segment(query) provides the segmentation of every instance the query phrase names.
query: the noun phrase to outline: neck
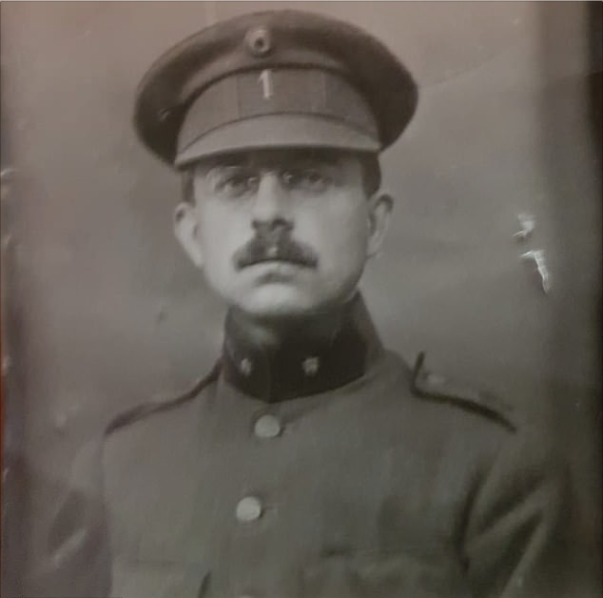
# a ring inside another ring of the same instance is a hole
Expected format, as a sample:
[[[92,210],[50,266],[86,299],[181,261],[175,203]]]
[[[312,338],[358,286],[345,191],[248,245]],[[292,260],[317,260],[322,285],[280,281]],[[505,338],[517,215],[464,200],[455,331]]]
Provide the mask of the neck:
[[[337,333],[341,326],[343,317],[356,297],[342,304],[323,311],[296,317],[265,319],[255,318],[244,312],[235,308],[231,309],[229,314],[230,322],[252,342],[257,345],[269,349],[277,349],[288,341],[301,336],[327,340]]]

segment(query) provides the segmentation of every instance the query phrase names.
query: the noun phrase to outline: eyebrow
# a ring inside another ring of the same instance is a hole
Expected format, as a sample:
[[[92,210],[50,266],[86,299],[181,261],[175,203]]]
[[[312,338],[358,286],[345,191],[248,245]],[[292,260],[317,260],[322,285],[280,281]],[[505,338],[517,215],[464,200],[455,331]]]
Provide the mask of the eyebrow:
[[[208,172],[217,168],[240,167],[249,167],[257,165],[272,165],[276,164],[288,166],[299,163],[306,164],[325,164],[331,166],[336,166],[340,164],[341,160],[339,153],[332,150],[316,148],[311,149],[285,150],[284,156],[276,150],[260,154],[248,153],[225,154],[213,157],[198,163],[196,167],[205,172]]]

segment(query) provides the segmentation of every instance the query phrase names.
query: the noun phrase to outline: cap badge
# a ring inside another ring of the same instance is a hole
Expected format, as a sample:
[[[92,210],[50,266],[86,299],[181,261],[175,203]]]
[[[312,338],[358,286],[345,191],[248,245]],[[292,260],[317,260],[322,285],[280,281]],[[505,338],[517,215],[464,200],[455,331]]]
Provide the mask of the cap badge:
[[[264,57],[272,51],[272,39],[269,30],[263,27],[259,27],[250,30],[246,35],[245,39],[249,50],[251,54],[257,57]]]

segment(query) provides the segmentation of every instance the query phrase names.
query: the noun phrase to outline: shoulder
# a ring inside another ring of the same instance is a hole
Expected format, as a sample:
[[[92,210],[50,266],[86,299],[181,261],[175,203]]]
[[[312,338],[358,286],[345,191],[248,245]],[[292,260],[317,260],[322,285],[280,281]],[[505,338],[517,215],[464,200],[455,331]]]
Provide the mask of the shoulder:
[[[158,494],[158,485],[168,480],[173,473],[191,462],[196,453],[195,448],[198,441],[199,414],[205,398],[216,380],[218,371],[217,366],[210,373],[194,383],[190,388],[174,397],[144,402],[115,416],[105,428],[102,438],[101,462],[103,491],[105,499],[115,513],[127,518],[136,512],[137,504],[147,493]]]
[[[191,404],[195,398],[199,396],[201,392],[211,385],[217,380],[220,369],[220,362],[217,362],[209,373],[196,381],[185,391],[171,397],[146,401],[119,413],[112,418],[104,429],[104,438],[105,442],[121,435],[118,433],[130,430],[140,424],[154,423],[160,415],[172,415],[186,412],[185,407]]]
[[[522,418],[516,406],[494,394],[445,377],[424,369],[425,355],[422,351],[417,358],[411,374],[411,392],[420,400],[448,405],[455,409],[471,413],[500,427],[506,428],[510,432],[515,433],[522,427]]]

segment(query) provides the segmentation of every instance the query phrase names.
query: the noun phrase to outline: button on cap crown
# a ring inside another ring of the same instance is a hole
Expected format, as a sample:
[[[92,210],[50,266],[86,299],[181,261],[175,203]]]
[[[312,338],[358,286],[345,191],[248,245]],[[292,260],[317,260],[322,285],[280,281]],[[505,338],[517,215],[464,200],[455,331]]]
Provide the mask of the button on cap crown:
[[[245,38],[248,47],[250,51],[254,56],[261,57],[271,53],[273,46],[271,36],[269,30],[264,27],[258,27],[250,30],[247,34]]]

